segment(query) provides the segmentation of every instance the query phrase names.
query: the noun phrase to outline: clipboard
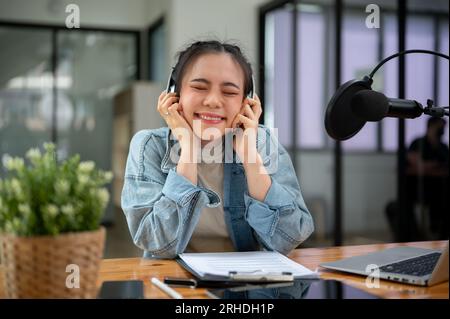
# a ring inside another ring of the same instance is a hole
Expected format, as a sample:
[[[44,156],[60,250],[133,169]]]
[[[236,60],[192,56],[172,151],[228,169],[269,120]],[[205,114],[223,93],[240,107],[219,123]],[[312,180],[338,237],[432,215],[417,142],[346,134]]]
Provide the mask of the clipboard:
[[[206,253],[186,253],[180,254],[176,260],[179,264],[193,275],[197,281],[214,283],[213,282],[249,284],[258,284],[282,282],[292,282],[296,279],[305,278],[317,278],[317,272],[312,271],[302,265],[275,251],[250,251],[246,252],[228,252]]]
[[[202,282],[230,282],[243,284],[252,283],[267,283],[286,282],[290,282],[294,281],[294,277],[292,273],[288,272],[279,272],[279,273],[259,271],[246,272],[230,271],[228,276],[223,276],[207,273],[202,275],[198,273],[188,265],[185,261],[180,258],[175,259],[179,264],[193,275],[194,275],[197,281]]]

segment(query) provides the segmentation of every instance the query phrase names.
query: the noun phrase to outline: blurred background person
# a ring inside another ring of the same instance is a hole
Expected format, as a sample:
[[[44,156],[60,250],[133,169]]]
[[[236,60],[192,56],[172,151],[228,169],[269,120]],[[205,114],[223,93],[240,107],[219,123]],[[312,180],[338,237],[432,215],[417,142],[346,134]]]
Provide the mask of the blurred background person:
[[[428,212],[429,227],[428,231],[431,231],[431,236],[434,238],[446,239],[448,234],[448,192],[448,176],[449,154],[449,148],[442,140],[445,130],[446,121],[441,118],[430,118],[427,123],[427,129],[425,135],[414,140],[409,147],[407,157],[407,180],[408,212],[414,212],[415,205],[419,204],[422,209],[426,208]],[[421,225],[422,230],[425,225]]]

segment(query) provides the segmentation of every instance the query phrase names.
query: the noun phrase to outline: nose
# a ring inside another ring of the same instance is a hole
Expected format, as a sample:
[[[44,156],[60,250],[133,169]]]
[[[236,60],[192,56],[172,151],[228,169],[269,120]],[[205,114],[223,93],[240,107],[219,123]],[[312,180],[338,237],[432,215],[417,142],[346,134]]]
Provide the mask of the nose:
[[[219,108],[223,106],[223,105],[220,93],[213,90],[211,90],[207,96],[205,98],[203,102],[203,105],[212,108]]]

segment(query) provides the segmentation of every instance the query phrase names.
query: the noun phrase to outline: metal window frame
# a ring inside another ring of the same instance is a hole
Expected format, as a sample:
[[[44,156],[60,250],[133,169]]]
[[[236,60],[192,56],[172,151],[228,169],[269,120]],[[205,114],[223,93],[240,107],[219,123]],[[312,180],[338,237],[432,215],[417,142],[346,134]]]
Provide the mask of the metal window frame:
[[[58,56],[58,32],[62,30],[73,32],[95,32],[116,33],[120,33],[132,35],[135,41],[135,51],[136,71],[135,80],[141,80],[141,57],[140,50],[141,46],[140,35],[141,31],[137,29],[126,29],[104,28],[89,26],[85,26],[78,28],[69,29],[63,25],[55,24],[33,23],[28,23],[12,21],[6,21],[0,20],[0,27],[5,27],[29,29],[38,29],[51,31],[51,69],[53,78],[56,78],[57,74]],[[57,98],[58,90],[56,86],[56,81],[53,81],[52,92],[52,116],[51,139],[53,143],[57,144],[58,135],[57,134],[57,109],[58,111]]]

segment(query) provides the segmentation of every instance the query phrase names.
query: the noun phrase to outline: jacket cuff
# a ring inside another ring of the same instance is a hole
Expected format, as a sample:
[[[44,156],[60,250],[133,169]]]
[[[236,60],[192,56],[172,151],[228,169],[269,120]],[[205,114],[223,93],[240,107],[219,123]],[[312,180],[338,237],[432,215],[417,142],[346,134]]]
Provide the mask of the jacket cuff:
[[[269,207],[278,208],[282,207],[283,206],[294,206],[293,195],[289,194],[281,185],[272,179],[271,180],[271,185],[264,199],[264,203],[266,203]]]
[[[208,199],[206,205],[209,207],[217,207],[220,203],[220,199],[218,195],[213,192],[207,189],[195,185],[189,180],[176,172],[175,168],[169,170],[169,172],[162,190],[163,195],[174,201],[178,205],[183,207],[187,205],[197,193],[201,191],[205,193]]]
[[[272,237],[274,233],[279,219],[279,213],[277,209],[272,209],[265,203],[251,197],[245,192],[244,198],[246,209],[245,217],[250,226],[254,229],[259,233]]]

